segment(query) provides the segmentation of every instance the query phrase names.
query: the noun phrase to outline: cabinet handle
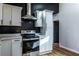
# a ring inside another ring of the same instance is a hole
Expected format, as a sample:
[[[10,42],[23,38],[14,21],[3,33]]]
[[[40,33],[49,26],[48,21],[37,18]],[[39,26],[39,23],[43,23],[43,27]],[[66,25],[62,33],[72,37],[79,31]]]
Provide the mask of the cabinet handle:
[[[21,48],[22,46],[22,41],[21,43]]]
[[[19,23],[21,23],[20,21]]]
[[[0,45],[1,47],[1,43]]]
[[[19,40],[14,40],[17,41],[21,41]]]
[[[4,41],[6,40],[2,40],[0,41]]]
[[[1,20],[1,24],[3,24],[3,20]]]
[[[12,20],[10,20],[10,26],[12,24]]]
[[[12,40],[10,39],[2,39],[1,41]]]

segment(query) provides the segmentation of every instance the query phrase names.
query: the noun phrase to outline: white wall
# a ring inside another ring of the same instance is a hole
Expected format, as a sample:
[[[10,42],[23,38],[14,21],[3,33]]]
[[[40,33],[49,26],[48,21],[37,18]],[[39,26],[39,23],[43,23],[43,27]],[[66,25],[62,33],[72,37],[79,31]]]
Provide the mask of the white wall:
[[[62,2],[59,6],[59,19],[60,23],[59,28],[59,38],[60,46],[64,47],[65,48],[69,49],[75,52],[79,53],[79,4],[75,3],[77,4],[72,3],[68,4],[69,3],[63,3],[62,5]]]

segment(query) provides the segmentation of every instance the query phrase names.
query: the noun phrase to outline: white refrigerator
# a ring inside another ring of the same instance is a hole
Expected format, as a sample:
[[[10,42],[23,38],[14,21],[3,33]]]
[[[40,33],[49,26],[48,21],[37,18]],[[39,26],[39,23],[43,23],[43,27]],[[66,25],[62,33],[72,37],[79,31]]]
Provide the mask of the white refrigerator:
[[[40,45],[39,50],[40,54],[45,54],[51,52],[53,49],[53,11],[48,10],[44,10],[42,13],[42,24],[43,24],[41,28],[41,34],[42,38],[40,38]]]

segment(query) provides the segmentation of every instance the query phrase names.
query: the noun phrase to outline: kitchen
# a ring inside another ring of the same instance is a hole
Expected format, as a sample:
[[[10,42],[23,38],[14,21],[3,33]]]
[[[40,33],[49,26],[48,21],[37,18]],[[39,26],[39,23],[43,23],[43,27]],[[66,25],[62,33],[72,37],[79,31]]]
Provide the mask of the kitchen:
[[[22,56],[22,55],[26,56],[30,56],[42,54],[41,52],[43,51],[44,52],[45,50],[41,48],[45,46],[41,46],[40,47],[40,42],[42,42],[41,44],[43,44],[43,41],[45,40],[43,35],[45,31],[43,30],[46,30],[42,27],[46,26],[44,24],[46,23],[42,23],[45,21],[39,19],[42,18],[43,14],[42,16],[42,13],[48,12],[53,15],[53,12],[55,13],[54,14],[58,13],[58,5],[57,3],[53,4],[46,3],[48,4],[35,3],[29,4],[31,3],[26,4],[28,3],[4,3],[2,4],[1,2],[0,7],[0,55],[3,56]],[[50,48],[51,46],[51,48],[46,50],[48,51],[49,53],[52,49],[52,47],[53,43],[52,45],[53,40],[52,40]],[[52,31],[52,37],[53,35],[53,29],[51,29]],[[47,5],[51,7],[48,8],[46,7]],[[39,40],[43,38],[44,40],[41,41]],[[52,20],[53,18],[49,16]],[[52,28],[53,28],[53,24],[51,23],[52,24]],[[54,11],[50,11],[53,10],[54,10]],[[47,34],[49,31],[48,29],[48,31]],[[53,9],[52,7],[53,5]],[[40,31],[44,31],[42,32]],[[45,43],[44,45],[46,45]]]
[[[78,18],[79,20],[78,15],[79,15],[78,10],[79,8],[75,6],[79,6],[76,4],[67,4],[63,3],[65,4],[59,3],[0,3],[0,56],[45,56],[43,55],[51,56],[56,55],[54,56],[59,56],[63,55],[70,56],[74,55],[79,56],[79,46],[78,41],[79,43],[78,38],[79,36],[76,34],[78,34]],[[77,26],[77,29],[74,28],[76,28]],[[69,13],[71,14],[68,14]],[[73,17],[74,16],[76,17]],[[73,24],[74,23],[76,24]]]

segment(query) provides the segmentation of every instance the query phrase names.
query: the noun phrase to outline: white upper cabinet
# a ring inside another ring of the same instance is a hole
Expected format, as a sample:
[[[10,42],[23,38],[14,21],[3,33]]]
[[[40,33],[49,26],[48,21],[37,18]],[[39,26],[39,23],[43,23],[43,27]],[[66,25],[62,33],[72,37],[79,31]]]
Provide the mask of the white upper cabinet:
[[[22,7],[14,6],[6,4],[1,4],[0,2],[0,25],[11,26],[21,26],[21,13]]]
[[[37,20],[35,24],[36,27],[42,27],[42,11],[36,11]]]
[[[3,4],[3,11],[2,14],[3,12],[2,18],[3,16],[3,25],[10,25],[11,17],[11,6],[9,5]]]
[[[12,25],[22,26],[21,25],[21,12],[22,8],[15,6],[13,6],[12,9]]]

